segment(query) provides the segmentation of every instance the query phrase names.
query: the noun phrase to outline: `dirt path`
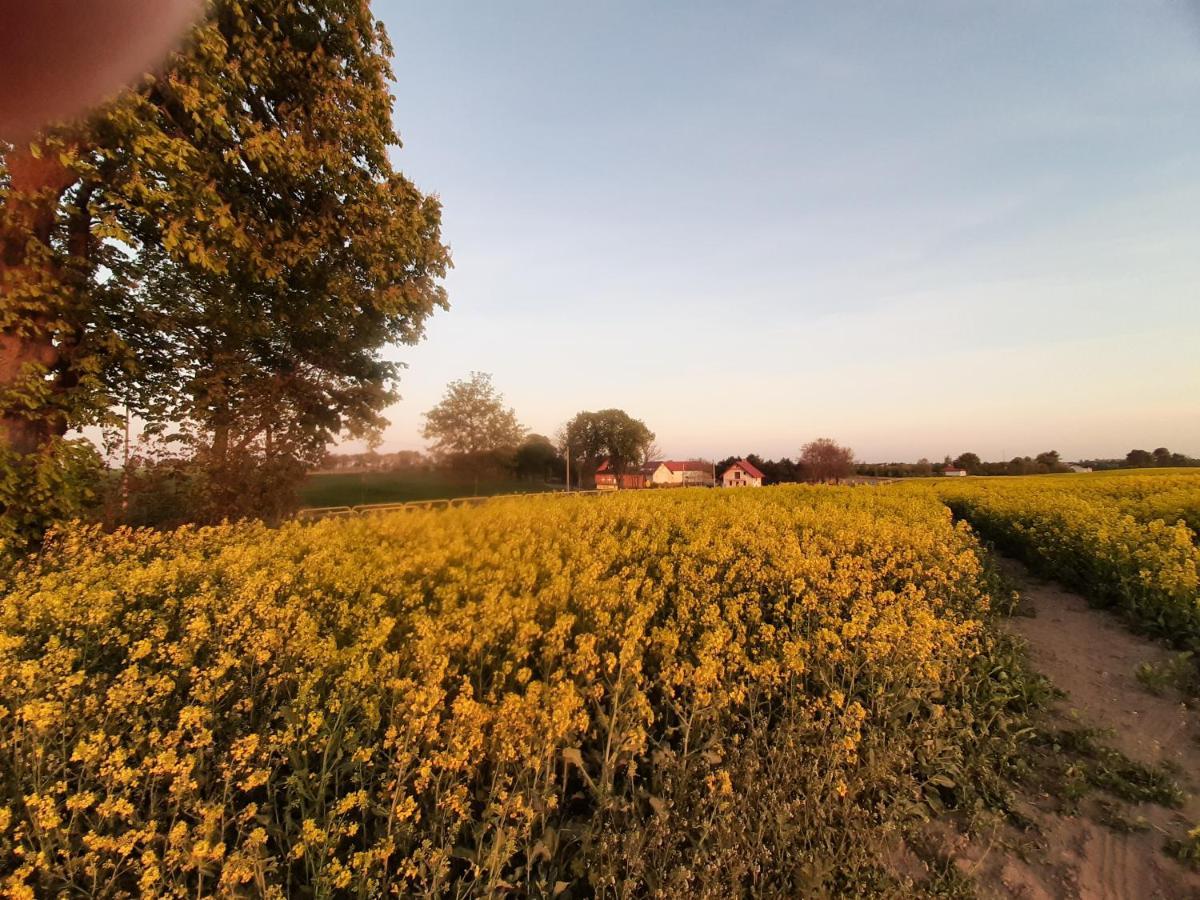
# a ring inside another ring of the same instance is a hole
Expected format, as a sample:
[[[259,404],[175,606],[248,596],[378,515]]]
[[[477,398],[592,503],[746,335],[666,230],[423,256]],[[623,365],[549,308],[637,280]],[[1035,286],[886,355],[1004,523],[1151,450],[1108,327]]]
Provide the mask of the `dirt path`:
[[[1054,727],[1104,729],[1102,741],[1137,762],[1168,767],[1187,795],[1181,809],[1092,797],[1080,803],[1078,815],[1063,815],[1061,797],[1032,793],[1024,799],[1037,836],[1025,852],[1014,852],[1011,839],[1001,853],[977,838],[952,849],[958,866],[973,875],[982,896],[1109,898],[1200,898],[1200,875],[1162,853],[1163,842],[1200,822],[1200,716],[1177,696],[1155,696],[1133,674],[1140,663],[1165,663],[1173,654],[1156,643],[1131,633],[1114,615],[1090,608],[1083,598],[1032,576],[1018,564],[1005,561],[1005,568],[1017,583],[1033,615],[1013,617],[1010,627],[1028,641],[1032,665],[1065,694],[1053,709]],[[1133,831],[1099,823],[1098,809],[1118,812],[1117,821],[1135,824]]]

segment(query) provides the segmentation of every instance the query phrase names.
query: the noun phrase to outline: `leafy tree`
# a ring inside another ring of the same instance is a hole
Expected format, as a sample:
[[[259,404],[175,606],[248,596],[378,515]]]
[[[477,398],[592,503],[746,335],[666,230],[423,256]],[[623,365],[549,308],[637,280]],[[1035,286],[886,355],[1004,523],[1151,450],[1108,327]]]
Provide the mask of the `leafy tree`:
[[[465,467],[473,473],[477,484],[479,475],[485,469],[511,466],[512,456],[525,434],[525,429],[518,422],[514,410],[504,405],[503,396],[496,390],[489,373],[471,372],[468,378],[450,382],[441,400],[425,414],[424,437],[432,442],[432,451],[442,463]]]
[[[735,463],[739,461],[740,457],[734,456],[730,456],[716,462],[715,467],[715,476],[719,483],[725,471],[732,467]]]
[[[0,567],[21,555],[39,541],[48,522],[63,521],[73,518],[82,509],[99,501],[102,462],[94,447],[86,441],[64,441],[55,438],[44,452],[21,455],[0,445],[0,548]]]
[[[1168,448],[1164,447],[1158,447],[1152,453],[1154,460],[1154,465],[1162,467],[1172,465],[1172,455]]]
[[[1039,466],[1045,467],[1049,471],[1054,471],[1062,466],[1059,453],[1054,450],[1038,453],[1035,460]]]
[[[418,341],[427,317],[446,300],[440,283],[450,259],[440,239],[440,206],[393,169],[387,153],[399,143],[391,122],[390,43],[367,3],[356,0],[216,0],[183,53],[83,124],[55,129],[28,146],[0,145],[0,444],[16,456],[50,452],[68,428],[101,421],[117,403],[161,432],[174,422],[199,460],[223,477],[242,471],[255,458],[293,466],[317,461],[332,437],[377,431],[383,408],[393,400],[398,367],[379,356],[384,345]]]
[[[1149,467],[1154,465],[1154,456],[1149,452],[1143,449],[1133,449],[1126,455],[1125,464],[1129,467]]]
[[[808,480],[822,482],[831,481],[838,483],[843,478],[852,474],[854,470],[854,455],[851,449],[839,445],[830,438],[819,438],[804,445],[801,451],[800,461],[804,468]]]
[[[529,434],[517,449],[515,456],[515,467],[518,477],[532,480],[536,479],[547,480],[563,476],[563,461],[558,450],[548,437],[538,434]]]
[[[799,464],[799,462],[788,457],[782,457],[775,465],[776,471],[774,476],[775,480],[781,483],[790,483],[802,480],[802,468]]]
[[[963,469],[972,474],[976,473],[980,469],[982,462],[979,456],[972,452],[964,452],[957,457],[953,462],[956,467]]]
[[[764,475],[769,477],[774,474],[774,464],[770,461],[764,459],[760,456],[751,452],[745,456],[746,461],[757,468],[764,473]],[[772,471],[769,474],[768,469]]]
[[[656,436],[641,420],[634,419],[621,409],[607,409],[595,412],[579,412],[564,428],[564,442],[569,446],[572,459],[581,461],[588,476],[592,477],[601,460],[607,458],[620,486],[621,478],[631,466],[642,463]]]

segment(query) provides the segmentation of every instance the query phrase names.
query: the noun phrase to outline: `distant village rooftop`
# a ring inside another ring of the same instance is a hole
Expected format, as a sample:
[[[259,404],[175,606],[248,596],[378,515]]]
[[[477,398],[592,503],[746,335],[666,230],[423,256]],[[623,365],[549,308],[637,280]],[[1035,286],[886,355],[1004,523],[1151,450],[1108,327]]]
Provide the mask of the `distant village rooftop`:
[[[713,486],[713,463],[702,460],[650,460],[640,466],[630,468],[621,477],[620,488],[627,489],[656,487]],[[609,459],[605,457],[596,469],[596,487],[602,490],[617,488],[617,480]]]
[[[765,476],[763,472],[746,459],[740,459],[727,468],[723,474],[721,479],[723,487],[761,487]]]

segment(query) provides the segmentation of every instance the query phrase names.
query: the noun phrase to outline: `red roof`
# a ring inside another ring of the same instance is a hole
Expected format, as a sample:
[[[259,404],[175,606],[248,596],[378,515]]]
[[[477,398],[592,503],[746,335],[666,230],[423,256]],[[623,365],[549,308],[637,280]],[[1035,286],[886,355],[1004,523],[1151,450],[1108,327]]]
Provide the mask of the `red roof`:
[[[710,472],[712,468],[712,464],[698,460],[678,461],[672,460],[662,461],[671,472],[693,471],[706,472]]]
[[[753,478],[761,479],[765,477],[763,473],[755,466],[743,458],[732,465],[731,468],[736,467],[742,469],[748,475]]]
[[[708,472],[712,471],[712,464],[697,460],[679,461],[671,460],[659,461],[655,460],[645,463],[639,470],[645,474],[652,474],[660,465],[664,465],[672,472],[682,472],[687,471]],[[606,472],[610,470],[610,460],[606,457],[597,468],[596,472]],[[628,468],[632,471],[635,467],[631,466]]]

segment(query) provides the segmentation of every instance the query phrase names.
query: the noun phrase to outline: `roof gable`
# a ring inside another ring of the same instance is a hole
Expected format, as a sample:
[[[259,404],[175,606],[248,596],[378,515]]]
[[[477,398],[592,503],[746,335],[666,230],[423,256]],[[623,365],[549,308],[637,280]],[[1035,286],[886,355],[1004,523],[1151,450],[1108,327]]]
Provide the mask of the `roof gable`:
[[[748,475],[753,478],[761,479],[765,477],[763,473],[755,466],[751,463],[744,459],[740,459],[729,468],[739,468]]]

